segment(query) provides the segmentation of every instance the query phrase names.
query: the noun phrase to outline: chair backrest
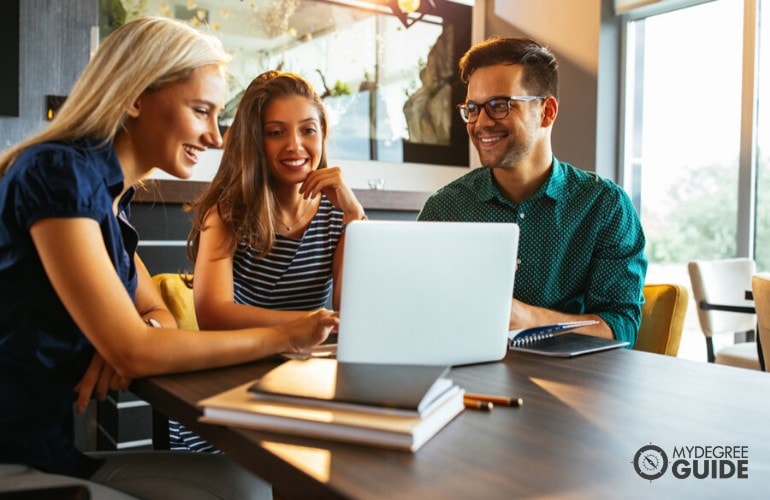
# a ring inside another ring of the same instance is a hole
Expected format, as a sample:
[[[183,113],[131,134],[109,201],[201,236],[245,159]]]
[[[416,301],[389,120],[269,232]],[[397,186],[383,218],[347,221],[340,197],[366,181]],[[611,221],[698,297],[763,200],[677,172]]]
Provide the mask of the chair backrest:
[[[756,329],[756,314],[702,309],[700,303],[734,306],[753,307],[753,302],[745,299],[745,292],[751,288],[751,280],[756,271],[756,265],[753,259],[746,258],[736,258],[706,261],[693,261],[688,264],[688,268],[700,325],[703,332],[707,337],[724,333],[729,333],[749,331]]]
[[[197,320],[195,314],[193,295],[193,290],[186,285],[181,275],[174,273],[163,273],[152,276],[154,282],[158,288],[165,303],[169,310],[176,320],[179,328],[197,330],[198,326]]]
[[[758,334],[760,344],[764,363],[765,370],[768,371],[770,366],[770,273],[764,272],[756,274],[752,278],[752,289],[757,316]]]
[[[648,352],[673,356],[677,356],[683,330],[685,318],[689,300],[689,294],[684,286],[673,284],[646,284],[643,289],[645,301],[642,307],[642,318],[637,340],[634,349]]]

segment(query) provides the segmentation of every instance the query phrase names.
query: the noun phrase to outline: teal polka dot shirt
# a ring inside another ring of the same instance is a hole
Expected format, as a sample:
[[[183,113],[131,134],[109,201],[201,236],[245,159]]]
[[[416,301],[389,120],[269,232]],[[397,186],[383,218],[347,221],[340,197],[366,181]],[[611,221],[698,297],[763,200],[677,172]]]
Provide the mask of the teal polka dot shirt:
[[[639,219],[627,194],[617,184],[554,159],[550,178],[532,197],[519,204],[512,203],[499,190],[489,168],[478,168],[440,189],[429,198],[418,217],[422,221],[507,222],[520,225],[519,260],[513,296],[524,303],[572,314],[597,314],[609,325],[617,339],[626,340],[634,345],[641,320],[642,290],[647,268],[647,261],[644,253],[645,239]]]

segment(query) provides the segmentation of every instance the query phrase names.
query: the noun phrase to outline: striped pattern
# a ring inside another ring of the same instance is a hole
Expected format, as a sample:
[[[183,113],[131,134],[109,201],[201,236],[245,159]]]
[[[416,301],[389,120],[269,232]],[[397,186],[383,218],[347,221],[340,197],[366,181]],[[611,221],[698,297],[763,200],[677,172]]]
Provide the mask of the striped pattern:
[[[234,255],[233,264],[234,299],[236,303],[253,305],[276,310],[313,310],[326,306],[332,287],[332,258],[342,233],[342,213],[324,196],[315,217],[301,239],[297,240],[277,234],[273,247],[267,256],[262,259],[256,259],[257,252],[244,242],[240,243]]]
[[[169,449],[172,451],[190,451],[212,453],[218,454],[222,452],[207,442],[202,438],[196,435],[175,420],[169,419]]]
[[[324,195],[316,215],[300,240],[296,240],[277,234],[273,248],[265,258],[257,260],[255,250],[243,242],[237,247],[233,262],[234,302],[281,310],[314,310],[325,306],[332,290],[332,259],[342,234],[343,215]],[[171,450],[222,453],[219,450],[174,420],[169,420],[169,444]]]

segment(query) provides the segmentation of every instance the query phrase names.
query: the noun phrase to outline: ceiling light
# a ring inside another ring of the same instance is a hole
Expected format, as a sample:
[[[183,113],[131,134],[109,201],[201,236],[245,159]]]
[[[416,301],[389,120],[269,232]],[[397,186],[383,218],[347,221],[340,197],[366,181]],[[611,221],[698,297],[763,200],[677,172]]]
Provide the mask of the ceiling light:
[[[410,14],[416,11],[420,8],[421,0],[397,0],[397,6],[402,12],[406,14]]]

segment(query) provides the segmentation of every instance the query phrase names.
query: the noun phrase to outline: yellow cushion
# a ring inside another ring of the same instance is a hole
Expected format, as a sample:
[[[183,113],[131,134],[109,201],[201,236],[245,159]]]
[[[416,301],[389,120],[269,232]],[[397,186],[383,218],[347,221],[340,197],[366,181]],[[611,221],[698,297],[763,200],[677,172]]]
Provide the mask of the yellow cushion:
[[[642,308],[642,322],[634,349],[649,352],[673,356],[677,355],[681,339],[689,297],[685,287],[672,284],[652,284],[645,285],[643,291],[645,302]]]
[[[158,288],[167,307],[176,320],[180,329],[187,329],[198,330],[197,320],[195,314],[193,295],[193,290],[187,286],[181,275],[173,273],[161,273],[153,276],[153,280]]]

